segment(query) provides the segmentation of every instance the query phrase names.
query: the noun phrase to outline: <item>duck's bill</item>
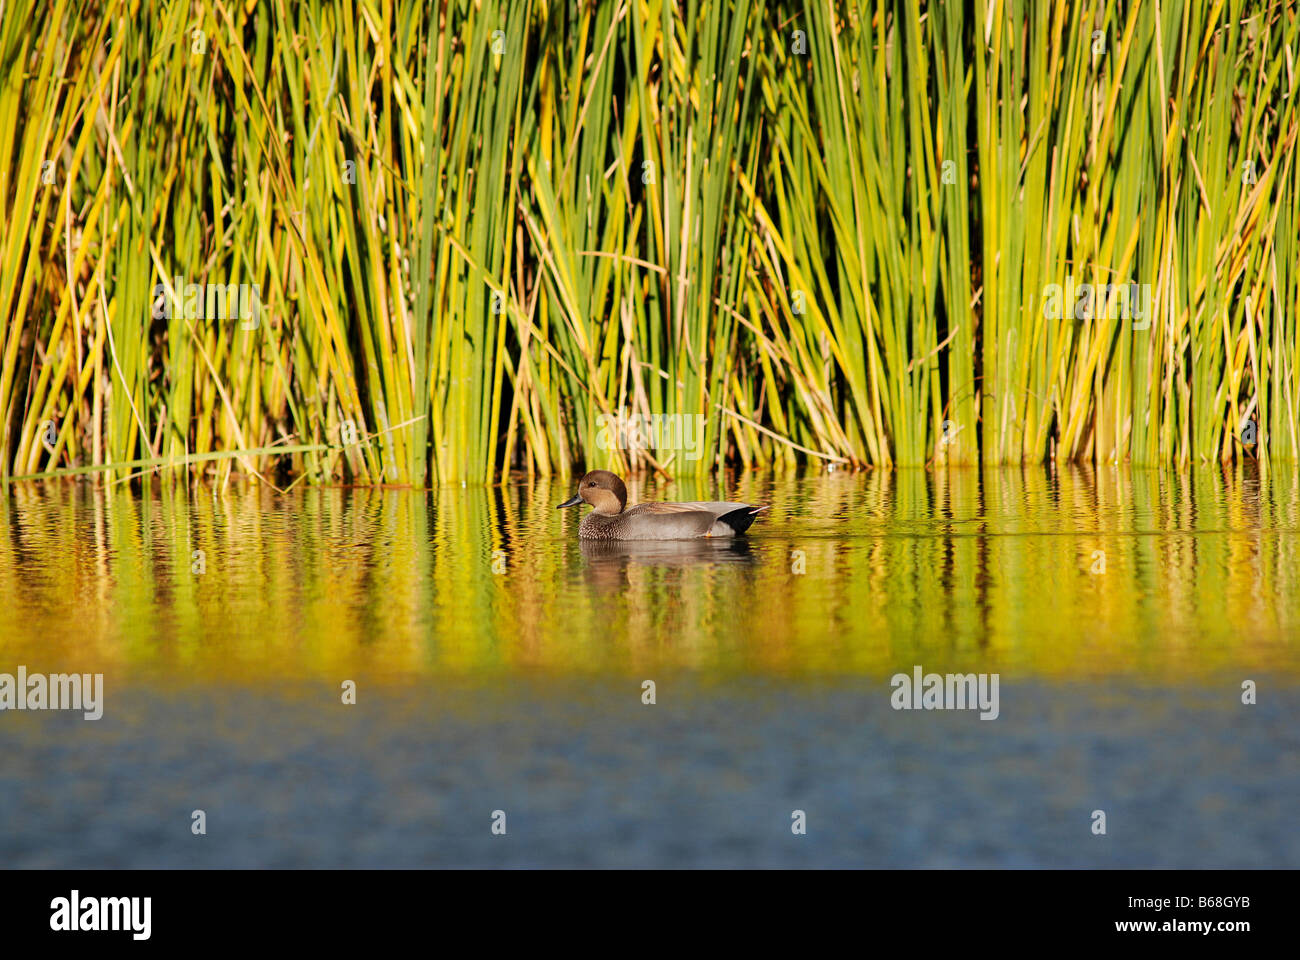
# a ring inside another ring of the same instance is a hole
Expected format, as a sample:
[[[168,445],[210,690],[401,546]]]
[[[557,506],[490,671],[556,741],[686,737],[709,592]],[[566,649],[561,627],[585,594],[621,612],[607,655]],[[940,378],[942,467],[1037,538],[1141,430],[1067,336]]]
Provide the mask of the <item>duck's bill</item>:
[[[580,495],[576,494],[568,500],[558,505],[557,509],[562,509],[576,506],[582,502]]]

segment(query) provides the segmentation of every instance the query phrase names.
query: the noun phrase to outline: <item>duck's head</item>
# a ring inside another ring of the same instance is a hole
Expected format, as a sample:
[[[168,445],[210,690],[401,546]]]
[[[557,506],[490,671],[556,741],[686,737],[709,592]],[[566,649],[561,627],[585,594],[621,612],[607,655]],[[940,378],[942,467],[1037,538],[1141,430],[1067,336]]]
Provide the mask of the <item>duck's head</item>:
[[[627,492],[624,482],[616,475],[606,470],[594,470],[584,475],[579,482],[577,493],[568,500],[558,505],[559,509],[575,506],[584,501],[593,506],[595,514],[616,515],[623,511],[627,500]]]

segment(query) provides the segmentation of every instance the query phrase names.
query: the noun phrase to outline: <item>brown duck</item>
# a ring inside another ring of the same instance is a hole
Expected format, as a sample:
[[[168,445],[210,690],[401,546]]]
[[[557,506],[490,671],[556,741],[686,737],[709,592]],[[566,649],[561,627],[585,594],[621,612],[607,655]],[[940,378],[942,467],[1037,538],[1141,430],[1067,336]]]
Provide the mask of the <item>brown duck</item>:
[[[743,534],[766,507],[734,502],[649,502],[626,507],[627,492],[624,482],[610,471],[596,470],[587,473],[579,482],[578,491],[572,498],[558,505],[559,509],[575,506],[585,501],[595,508],[579,525],[579,538],[591,540],[677,540],[709,537],[730,538]]]

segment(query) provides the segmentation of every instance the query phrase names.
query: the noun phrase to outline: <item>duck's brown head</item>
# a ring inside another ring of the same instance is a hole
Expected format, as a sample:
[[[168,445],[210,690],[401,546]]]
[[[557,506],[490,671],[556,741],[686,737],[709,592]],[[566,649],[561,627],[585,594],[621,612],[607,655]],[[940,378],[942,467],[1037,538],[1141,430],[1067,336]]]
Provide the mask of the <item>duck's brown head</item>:
[[[589,471],[578,483],[578,492],[571,498],[557,506],[561,509],[575,506],[584,501],[592,505],[596,514],[617,515],[623,511],[627,500],[627,491],[624,483],[617,475],[605,470]]]

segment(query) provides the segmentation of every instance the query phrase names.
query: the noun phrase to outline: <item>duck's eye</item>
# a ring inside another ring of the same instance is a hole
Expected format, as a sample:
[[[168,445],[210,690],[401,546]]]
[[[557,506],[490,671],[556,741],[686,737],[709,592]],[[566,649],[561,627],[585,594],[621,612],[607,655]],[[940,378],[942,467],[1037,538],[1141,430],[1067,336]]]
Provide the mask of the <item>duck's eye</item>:
[[[597,486],[597,482],[591,481],[593,482],[589,482],[587,486],[590,488],[593,488]]]

